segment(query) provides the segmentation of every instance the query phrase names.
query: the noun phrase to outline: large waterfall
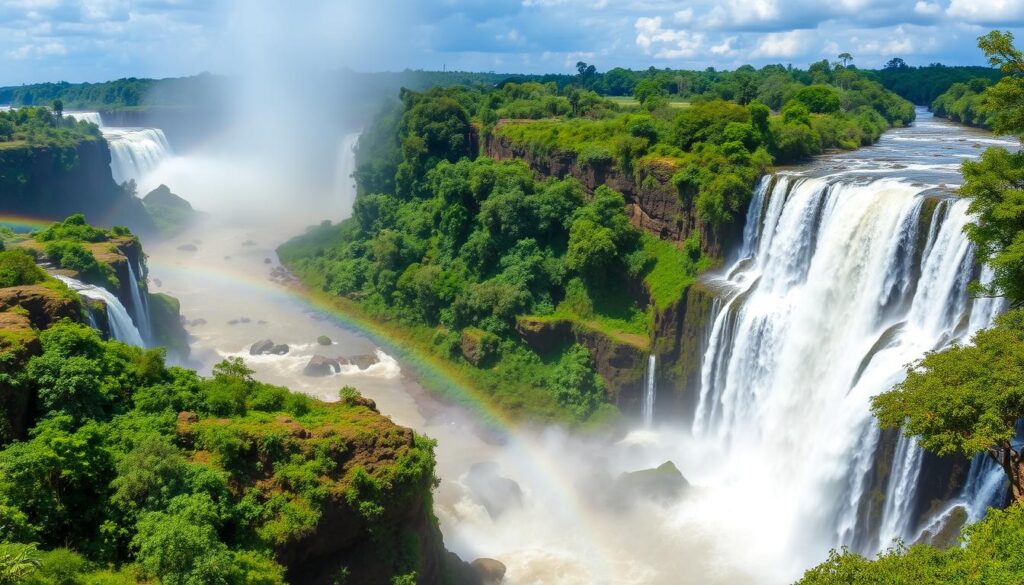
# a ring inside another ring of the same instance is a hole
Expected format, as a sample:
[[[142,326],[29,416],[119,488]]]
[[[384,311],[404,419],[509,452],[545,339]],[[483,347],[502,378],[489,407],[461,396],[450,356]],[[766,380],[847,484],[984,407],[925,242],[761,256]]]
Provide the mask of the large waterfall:
[[[988,325],[998,309],[990,302],[971,303],[967,288],[975,269],[973,249],[962,230],[969,219],[966,200],[956,200],[916,183],[894,179],[820,178],[783,174],[765,179],[752,202],[742,248],[745,257],[718,283],[727,294],[714,319],[701,373],[702,384],[692,426],[693,435],[725,442],[739,464],[753,456],[769,461],[784,489],[809,496],[808,505],[798,512],[807,537],[871,550],[896,538],[911,540],[916,536],[915,494],[923,453],[913,440],[899,438],[888,477],[877,535],[866,535],[864,506],[872,505],[869,481],[881,433],[869,413],[869,398],[902,379],[906,363]]]
[[[106,304],[110,335],[115,339],[135,346],[144,347],[143,338],[127,310],[117,297],[104,288],[91,285],[61,274],[53,275],[80,295],[88,298],[102,301]]]
[[[132,179],[139,182],[171,156],[172,151],[162,130],[155,128],[103,128],[102,131],[109,144],[111,153],[111,168],[115,181],[119,183]]]

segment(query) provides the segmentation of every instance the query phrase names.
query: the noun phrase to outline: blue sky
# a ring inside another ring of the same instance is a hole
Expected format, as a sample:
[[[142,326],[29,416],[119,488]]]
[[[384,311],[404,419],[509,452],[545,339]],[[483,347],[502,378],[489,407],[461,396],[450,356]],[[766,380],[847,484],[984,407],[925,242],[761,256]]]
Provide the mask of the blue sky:
[[[984,64],[974,39],[994,27],[1024,33],[1024,0],[401,0],[293,0],[286,2],[231,0],[0,0],[0,85],[45,81],[97,81],[127,76],[181,76],[206,71],[229,73],[270,59],[307,68],[350,67],[359,70],[397,70],[405,68],[440,68],[511,72],[569,72],[579,60],[595,63],[601,71],[616,66],[634,67],[733,68],[742,64],[791,63],[800,66],[847,51],[861,67],[877,67],[895,55],[911,63]]]

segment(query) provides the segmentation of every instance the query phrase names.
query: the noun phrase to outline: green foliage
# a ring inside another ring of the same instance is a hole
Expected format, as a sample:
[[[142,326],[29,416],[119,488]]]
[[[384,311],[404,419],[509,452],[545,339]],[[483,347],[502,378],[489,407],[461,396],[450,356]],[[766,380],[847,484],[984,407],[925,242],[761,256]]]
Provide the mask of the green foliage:
[[[432,442],[410,436],[355,400],[330,405],[256,381],[241,360],[227,360],[216,366],[209,380],[181,368],[165,368],[160,350],[144,350],[101,339],[91,328],[63,322],[40,333],[41,350],[11,382],[38,395],[38,412],[27,440],[4,445],[0,451],[0,542],[37,542],[50,552],[32,557],[32,585],[75,583],[117,584],[144,581],[187,584],[283,585],[284,570],[271,553],[313,533],[330,494],[350,491],[350,470],[358,467],[377,491],[350,500],[354,510],[376,507],[390,519],[428,496],[434,480]],[[0,571],[19,571],[27,549],[0,544]],[[382,532],[389,521],[381,516],[355,530]],[[98,567],[127,567],[133,563],[139,572],[102,570]],[[394,565],[394,574],[403,574],[409,567]]]
[[[585,347],[575,343],[563,354],[556,366],[552,382],[554,393],[559,404],[574,411],[580,419],[585,419],[591,415],[604,400],[604,382],[596,371],[589,353]]]
[[[1013,438],[1016,421],[1024,416],[1024,311],[1013,311],[998,318],[994,328],[977,332],[970,345],[958,345],[942,351],[930,353],[908,370],[907,378],[891,390],[873,398],[873,411],[884,426],[902,426],[907,434],[915,436],[923,447],[938,454],[960,453],[968,455],[986,451]]]
[[[38,570],[40,564],[40,553],[34,544],[27,544],[0,542],[0,585],[17,585]]]
[[[868,560],[847,550],[832,551],[827,561],[807,571],[798,583],[804,585],[967,585],[980,584],[1007,585],[1019,583],[1024,579],[1024,558],[1018,553],[1024,544],[1024,507],[1014,506],[1006,510],[989,510],[986,518],[964,529],[962,536],[963,547],[953,547],[942,550],[921,543],[908,547],[898,545],[878,555],[876,560]]]
[[[24,250],[16,249],[5,251],[0,251],[0,288],[40,283],[46,279],[46,273],[37,266],[33,257]]]
[[[800,89],[794,96],[793,99],[805,105],[811,113],[827,114],[839,111],[840,107],[839,93],[837,89],[831,86],[823,84],[815,84]]]
[[[957,122],[968,125],[988,128],[992,126],[989,120],[990,112],[986,105],[985,90],[990,86],[990,81],[985,78],[976,78],[966,82],[953,84],[947,91],[931,102],[931,110],[937,117],[945,117]]]
[[[0,112],[0,142],[16,142],[34,146],[51,146],[59,162],[68,167],[74,154],[72,147],[81,142],[102,139],[99,130],[94,124],[79,122],[72,118],[56,116],[50,109],[43,107],[24,107],[19,109]]]
[[[979,259],[989,264],[994,269],[994,278],[990,287],[983,293],[1006,295],[1013,303],[1018,304],[1024,301],[1024,207],[1024,153],[1012,153],[1000,148],[988,148],[982,155],[981,159],[976,161],[966,161],[961,165],[964,178],[961,194],[972,198],[969,210],[978,218],[967,226],[967,233],[972,242],[977,246]]]

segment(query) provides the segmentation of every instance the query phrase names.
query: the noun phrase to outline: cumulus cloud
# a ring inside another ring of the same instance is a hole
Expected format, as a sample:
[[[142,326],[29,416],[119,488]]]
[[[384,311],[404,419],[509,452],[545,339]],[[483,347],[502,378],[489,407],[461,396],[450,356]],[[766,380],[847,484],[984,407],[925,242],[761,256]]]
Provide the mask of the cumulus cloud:
[[[762,36],[757,43],[753,53],[756,56],[770,58],[791,58],[803,52],[806,40],[804,32],[797,30],[783,33],[769,33]]]
[[[966,22],[994,26],[1010,24],[1021,24],[1024,20],[1024,0],[951,0],[947,13],[950,17],[962,19]]]
[[[662,18],[660,16],[651,18],[640,17],[635,21],[635,28],[637,33],[636,42],[647,54],[652,54],[656,57],[671,59],[694,57],[704,44],[704,38],[702,34],[695,34],[685,30],[668,28],[664,28]]]
[[[307,30],[333,49],[304,57],[324,68],[351,67],[358,69],[453,68],[485,70],[571,73],[580,54],[603,71],[617,66],[645,67],[730,68],[744,64],[791,63],[800,66],[847,51],[855,54],[857,66],[873,68],[898,55],[912,64],[940,61],[951,64],[984,64],[975,39],[989,28],[1011,29],[1024,39],[1024,0],[654,0],[308,0],[281,8],[288,22],[267,24],[267,35],[277,35],[275,29]],[[0,55],[7,59],[0,71],[0,85],[49,80],[96,81],[128,75],[147,76],[188,75],[204,70],[231,72],[234,22],[246,19],[238,14],[265,4],[262,0],[0,0]],[[387,19],[368,19],[366,13],[379,13],[382,5],[392,6]],[[330,17],[309,16],[326,5]]]

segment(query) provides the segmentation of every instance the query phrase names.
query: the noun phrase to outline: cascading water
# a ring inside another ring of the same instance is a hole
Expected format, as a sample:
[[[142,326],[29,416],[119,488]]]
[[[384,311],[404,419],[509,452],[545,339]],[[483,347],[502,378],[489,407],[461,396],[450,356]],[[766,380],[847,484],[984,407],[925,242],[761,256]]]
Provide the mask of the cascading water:
[[[106,304],[111,336],[115,339],[134,346],[144,347],[143,339],[127,310],[117,297],[104,288],[87,284],[65,275],[55,274],[54,276],[80,295],[92,299],[101,300]]]
[[[111,168],[114,179],[119,183],[132,179],[139,183],[162,163],[172,156],[172,151],[163,131],[157,128],[102,128],[102,132],[109,144],[111,155]]]
[[[656,356],[652,353],[649,357],[648,366],[645,382],[645,388],[642,409],[642,419],[645,428],[650,428],[653,424],[654,408],[656,396]]]
[[[145,297],[142,293],[138,284],[137,273],[130,259],[127,263],[129,276],[130,298],[135,323],[143,340],[148,343],[152,340],[149,311],[147,302]]]
[[[870,180],[809,177],[785,174],[764,180],[753,198],[742,249],[746,254],[720,283],[731,292],[715,316],[701,371],[702,384],[692,424],[693,436],[724,442],[738,465],[752,456],[768,459],[784,489],[806,495],[809,505],[796,513],[805,538],[824,539],[830,546],[870,542],[864,549],[887,545],[893,537],[913,540],[916,483],[923,454],[912,439],[898,439],[876,536],[867,534],[862,507],[870,500],[868,477],[880,436],[869,412],[869,398],[903,378],[905,364],[989,324],[1000,308],[981,301],[972,303],[966,290],[974,268],[973,248],[963,232],[969,202],[930,192],[926,186],[889,178]]]
[[[71,116],[78,120],[93,123],[102,129],[103,125],[101,114],[97,112],[65,112],[65,116]]]

